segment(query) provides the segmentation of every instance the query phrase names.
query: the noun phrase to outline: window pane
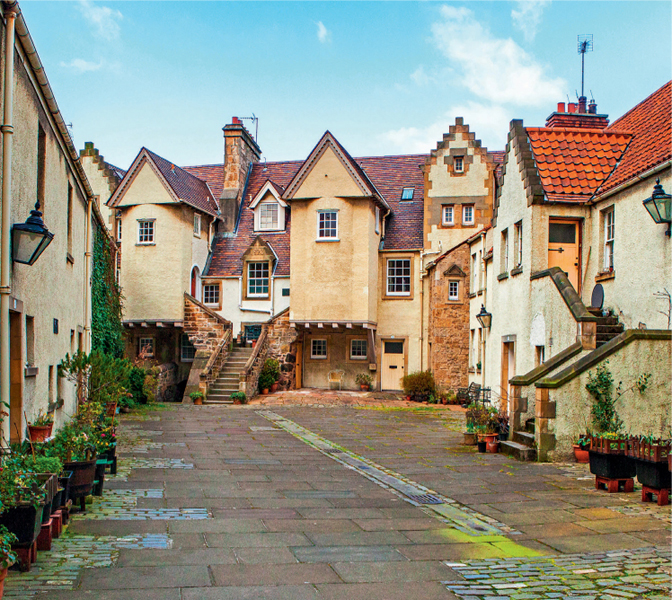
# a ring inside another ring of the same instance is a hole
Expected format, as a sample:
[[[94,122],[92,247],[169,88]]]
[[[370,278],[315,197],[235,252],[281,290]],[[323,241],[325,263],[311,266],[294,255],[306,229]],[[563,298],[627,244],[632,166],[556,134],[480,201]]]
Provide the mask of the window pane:
[[[575,224],[557,223],[550,222],[549,227],[549,243],[575,243],[576,239],[576,228]]]
[[[218,283],[213,285],[205,285],[203,291],[204,304],[219,304],[219,287]]]
[[[248,295],[253,296],[268,296],[269,286],[269,262],[262,262],[260,263],[248,263]]]
[[[262,204],[260,207],[260,214],[259,221],[261,229],[279,229],[279,219],[278,204],[273,203],[271,204]]]
[[[403,341],[384,341],[384,352],[387,354],[403,354]]]
[[[337,212],[321,212],[319,215],[319,223],[318,238],[337,238]]]
[[[311,342],[311,358],[327,358],[327,341],[324,339],[312,339]]]
[[[392,259],[388,261],[387,288],[388,294],[392,294],[405,295],[410,294],[410,259]]]
[[[414,195],[414,188],[410,187],[411,188],[403,188],[402,191],[401,200],[412,200]]]
[[[352,359],[365,359],[367,356],[367,340],[351,340],[351,350],[350,354]]]
[[[464,206],[463,209],[463,220],[465,224],[472,224],[474,219],[473,206]]]
[[[152,243],[154,236],[154,221],[138,221],[138,243]]]
[[[459,298],[458,294],[459,286],[458,282],[452,281],[450,282],[449,283],[449,299],[452,300],[458,300]]]
[[[191,343],[187,334],[182,334],[181,339],[181,361],[192,361],[195,356],[196,350],[195,346]]]
[[[443,220],[445,224],[452,224],[454,220],[454,207],[450,206],[445,206],[443,209]]]

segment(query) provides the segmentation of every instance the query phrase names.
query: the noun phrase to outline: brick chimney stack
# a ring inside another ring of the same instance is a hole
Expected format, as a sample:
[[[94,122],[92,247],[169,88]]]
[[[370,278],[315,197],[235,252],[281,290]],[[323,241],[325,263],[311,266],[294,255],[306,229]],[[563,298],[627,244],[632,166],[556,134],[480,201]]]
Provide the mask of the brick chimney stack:
[[[587,106],[587,100],[585,96],[581,96],[578,103],[568,103],[566,111],[564,102],[557,103],[557,111],[553,113],[547,118],[546,127],[552,128],[555,127],[576,128],[589,129],[604,129],[609,125],[608,115],[605,114],[597,115],[597,105],[593,99]]]
[[[244,126],[238,117],[232,117],[232,123],[223,127],[224,139],[224,184],[222,194],[220,198],[221,214],[223,222],[223,231],[231,233],[234,229],[242,198],[243,191],[251,165],[260,159],[261,151],[258,145]]]

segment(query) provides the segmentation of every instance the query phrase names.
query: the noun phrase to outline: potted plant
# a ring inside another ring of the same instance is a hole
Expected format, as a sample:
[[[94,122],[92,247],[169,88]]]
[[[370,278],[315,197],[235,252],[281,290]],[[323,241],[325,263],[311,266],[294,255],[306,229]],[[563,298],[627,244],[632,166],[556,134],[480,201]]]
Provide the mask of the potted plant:
[[[239,392],[233,392],[230,396],[235,405],[236,404],[246,404],[247,402],[247,398],[245,393],[243,392],[237,391]]]
[[[589,463],[589,452],[591,445],[591,441],[590,436],[586,435],[580,435],[576,440],[576,442],[573,446],[573,450],[576,462],[585,464]]]
[[[652,436],[631,436],[627,443],[627,454],[635,460],[636,475],[639,482],[644,486],[656,489],[668,489],[672,488],[671,474],[668,468],[671,445],[670,440],[657,439]]]
[[[34,442],[42,442],[51,436],[54,420],[52,415],[48,413],[39,412],[36,418],[32,422],[27,425],[29,439]]]
[[[609,432],[591,436],[589,458],[590,470],[592,474],[609,479],[624,479],[633,478],[636,473],[636,466],[634,462],[627,454],[627,437],[617,432]]]
[[[275,381],[272,374],[268,372],[262,370],[259,377],[258,383],[258,387],[264,395],[268,394],[271,387]]]
[[[485,439],[487,452],[492,453],[497,453],[499,450],[499,414],[497,409],[493,407],[488,407],[486,410],[487,417],[485,425],[485,433],[483,434],[483,439]]]
[[[18,538],[12,533],[8,531],[6,527],[0,525],[0,599],[2,598],[4,590],[4,581],[7,575],[8,569],[17,559],[17,555],[12,549],[12,544],[18,543]]]
[[[203,392],[199,391],[197,391],[189,394],[190,399],[192,400],[195,405],[201,405],[203,404],[204,396]]]
[[[474,426],[474,430],[476,435],[477,443],[476,441],[477,448],[479,453],[485,453],[487,449],[487,441],[484,435],[486,430],[484,425],[478,425],[478,424]]]
[[[417,402],[421,402],[428,401],[430,396],[435,393],[436,385],[432,372],[428,370],[413,373],[406,375],[402,378],[402,388],[408,399]]]
[[[360,387],[360,391],[370,391],[373,381],[373,377],[368,373],[360,373],[355,376],[355,381]]]
[[[479,434],[484,434],[486,429],[485,426],[488,418],[486,409],[479,402],[473,402],[468,405],[466,413],[466,426],[467,430],[464,435],[464,445],[473,445],[477,443]]]
[[[267,385],[265,386],[259,385],[260,389],[268,389],[273,393],[278,390],[278,381],[280,377],[280,365],[278,360],[269,358],[264,363],[260,375],[260,382],[261,380],[261,376],[264,376],[264,381]]]

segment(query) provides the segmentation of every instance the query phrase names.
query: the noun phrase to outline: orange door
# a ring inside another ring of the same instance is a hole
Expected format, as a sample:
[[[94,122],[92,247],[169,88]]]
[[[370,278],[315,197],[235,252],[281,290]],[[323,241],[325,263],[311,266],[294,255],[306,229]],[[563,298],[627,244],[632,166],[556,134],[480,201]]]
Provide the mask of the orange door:
[[[568,221],[550,220],[549,225],[548,268],[557,266],[561,268],[567,275],[575,290],[580,294],[580,253],[581,255],[579,221]]]

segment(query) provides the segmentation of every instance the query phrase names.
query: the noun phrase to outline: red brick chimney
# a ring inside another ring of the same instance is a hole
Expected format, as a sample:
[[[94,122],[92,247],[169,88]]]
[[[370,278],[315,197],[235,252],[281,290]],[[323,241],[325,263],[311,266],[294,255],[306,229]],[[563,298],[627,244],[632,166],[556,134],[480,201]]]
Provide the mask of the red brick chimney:
[[[558,127],[592,129],[604,129],[609,125],[608,115],[604,114],[597,115],[597,105],[593,99],[587,105],[587,100],[585,96],[581,96],[578,103],[568,103],[566,112],[564,102],[559,102],[557,106],[557,111],[553,113],[547,118],[546,127]]]
[[[230,232],[234,229],[240,205],[243,190],[251,164],[260,161],[261,151],[258,145],[244,126],[240,118],[234,116],[231,123],[223,128],[225,142],[224,153],[224,184],[222,194],[220,198],[221,214],[223,221],[223,230]]]

